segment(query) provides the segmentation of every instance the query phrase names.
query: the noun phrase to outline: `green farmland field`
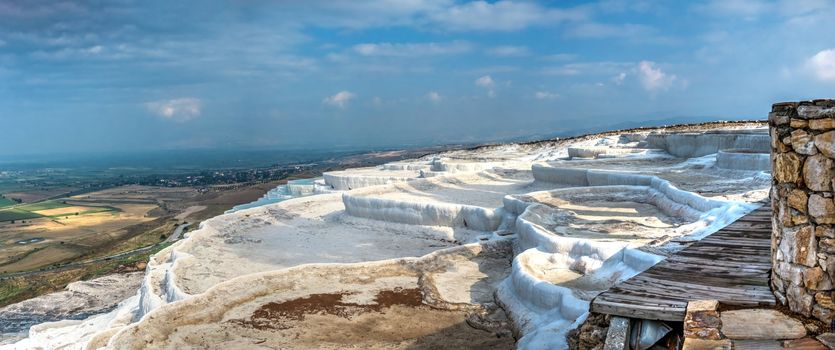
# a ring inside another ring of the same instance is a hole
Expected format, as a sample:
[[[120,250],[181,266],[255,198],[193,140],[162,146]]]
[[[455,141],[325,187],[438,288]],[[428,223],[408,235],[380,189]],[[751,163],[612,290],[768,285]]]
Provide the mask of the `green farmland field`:
[[[61,201],[49,200],[51,201],[37,202],[39,203],[26,204],[17,208],[26,211],[36,211],[54,209],[68,207],[72,205],[65,204]]]
[[[45,216],[34,212],[39,211],[63,208],[75,206],[71,204],[66,204],[62,201],[54,200],[22,205],[12,209],[0,209],[0,222],[15,220],[22,220],[38,218]],[[87,206],[88,210],[79,211],[77,215],[83,215],[106,212],[118,212],[122,210],[111,206]],[[76,212],[69,214],[59,214],[47,216],[54,218],[76,215]]]
[[[9,206],[17,204],[18,203],[14,201],[2,196],[0,196],[0,208]]]
[[[42,217],[41,215],[27,211],[15,208],[16,209],[12,209],[0,210],[0,222],[16,220],[21,220],[32,219]]]

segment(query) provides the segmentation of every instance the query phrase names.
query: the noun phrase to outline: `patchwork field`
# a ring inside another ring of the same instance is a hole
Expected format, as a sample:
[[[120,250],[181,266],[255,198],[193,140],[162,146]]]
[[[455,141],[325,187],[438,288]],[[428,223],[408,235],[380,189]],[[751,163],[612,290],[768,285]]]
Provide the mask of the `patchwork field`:
[[[13,198],[19,199],[24,203],[33,203],[57,196],[76,190],[78,188],[66,187],[55,187],[53,188],[22,190],[3,193],[3,196],[10,199]]]
[[[71,197],[70,198],[75,201],[84,201],[113,202],[136,201],[156,202],[177,201],[194,197],[196,192],[195,188],[185,187],[177,187],[171,188],[134,185],[127,185]]]
[[[93,253],[97,248],[119,239],[127,234],[126,228],[138,224],[152,220],[146,213],[158,207],[152,204],[116,204],[106,207],[83,206],[66,204],[60,207],[51,203],[34,208],[36,209],[49,207],[53,208],[27,212],[19,208],[17,211],[38,215],[38,217],[14,222],[8,221],[0,224],[0,271],[7,272],[22,271],[56,263]]]
[[[99,204],[94,206],[77,205],[67,200],[53,200],[30,204],[26,204],[3,210],[0,210],[0,222],[5,221],[13,221],[31,219],[42,217],[55,217],[77,215],[83,215],[102,212],[113,211],[117,211],[120,209],[113,207]]]
[[[9,206],[17,204],[17,202],[3,196],[0,196],[0,208]]]
[[[156,244],[168,237],[173,232],[176,223],[189,222],[195,223],[223,212],[239,202],[241,196],[250,197],[262,194],[260,186],[255,186],[219,191],[201,191],[187,187],[175,188],[129,185],[57,199],[17,205],[12,208],[0,209],[0,273],[27,271],[57,264],[89,259]]]
[[[37,218],[41,217],[41,215],[27,211],[15,208],[11,209],[0,210],[0,222],[13,221],[23,220]]]
[[[143,232],[153,232],[157,241],[162,234],[155,231],[156,226],[168,226],[161,221],[151,227],[139,226],[165,215],[166,211],[160,209],[168,201],[178,201],[194,195],[195,191],[189,188],[170,189],[138,186],[126,186],[61,199],[25,204],[10,209],[0,210],[0,273],[32,270],[51,265],[96,256],[112,245],[128,250],[136,247],[120,245],[125,240],[145,243],[149,240],[130,240]]]
[[[64,201],[45,201],[36,203],[28,204],[18,207],[19,209],[32,212],[36,211],[54,209],[58,208],[62,208],[68,206]]]

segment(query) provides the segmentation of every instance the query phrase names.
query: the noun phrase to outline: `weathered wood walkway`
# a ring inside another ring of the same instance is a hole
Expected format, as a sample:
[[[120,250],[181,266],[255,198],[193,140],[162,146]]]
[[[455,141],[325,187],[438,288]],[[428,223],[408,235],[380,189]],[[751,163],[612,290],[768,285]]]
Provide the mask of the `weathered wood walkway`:
[[[595,312],[636,318],[672,321],[683,321],[688,300],[715,299],[725,304],[742,306],[775,305],[775,298],[769,288],[771,220],[771,206],[767,204],[726,227],[695,243],[645,271],[599,295],[592,301],[591,310]]]

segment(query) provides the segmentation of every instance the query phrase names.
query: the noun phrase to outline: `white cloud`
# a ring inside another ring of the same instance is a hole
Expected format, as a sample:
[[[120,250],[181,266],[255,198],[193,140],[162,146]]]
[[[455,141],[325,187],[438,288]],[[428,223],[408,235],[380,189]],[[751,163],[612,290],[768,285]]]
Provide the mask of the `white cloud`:
[[[437,92],[435,91],[430,91],[426,96],[428,99],[434,103],[439,103],[443,98],[444,97]]]
[[[561,66],[556,66],[546,67],[541,70],[542,74],[550,75],[569,76],[584,74],[591,75],[610,75],[617,74],[625,69],[628,69],[634,67],[634,63],[630,62],[616,62],[603,61],[599,62],[581,62],[565,64]]]
[[[638,70],[637,70],[640,81],[643,87],[648,91],[653,92],[669,90],[679,78],[674,75],[663,72],[660,68],[657,68],[655,62],[647,61],[641,61],[638,65]]]
[[[612,81],[617,85],[622,85],[624,82],[627,75],[627,73],[623,72],[620,73],[612,78]]]
[[[807,60],[806,65],[816,79],[823,81],[835,82],[835,49],[827,49],[819,52]]]
[[[202,101],[197,98],[190,97],[186,98],[181,98],[149,102],[145,104],[148,110],[156,115],[165,119],[180,122],[188,121],[196,118],[200,116],[202,112]]]
[[[464,4],[453,6],[445,10],[429,14],[430,21],[438,23],[445,30],[505,31],[514,31],[524,29],[532,26],[553,25],[569,20],[575,20],[585,18],[585,11],[547,8],[532,2],[499,1],[491,3],[484,1],[472,1]]]
[[[378,96],[376,96],[372,98],[372,105],[375,107],[381,107],[384,103],[384,101]]]
[[[653,0],[603,0],[597,2],[595,7],[601,12],[612,13],[619,13],[630,12],[645,13],[657,7],[658,2]]]
[[[489,97],[495,97],[495,89],[496,83],[490,75],[485,75],[475,80],[475,85],[486,89]]]
[[[350,100],[354,99],[356,96],[355,94],[348,91],[340,91],[334,95],[327,97],[322,100],[323,104],[329,105],[341,108],[344,108]]]
[[[10,17],[30,19],[37,18],[41,18],[58,15],[66,15],[84,13],[87,9],[83,5],[71,2],[41,3],[36,3],[22,2],[18,3],[12,2],[0,2],[0,17]]]
[[[746,20],[755,20],[761,15],[772,10],[772,3],[760,0],[713,0],[705,4],[696,5],[696,9],[704,13],[713,15],[732,16],[736,18],[742,18]]]
[[[339,27],[353,29],[362,29],[372,27],[403,25],[408,26],[415,25],[417,20],[424,18],[426,14],[442,11],[451,4],[449,0],[371,0],[329,1],[310,0],[306,1],[275,1],[276,8],[291,21],[328,27]]]
[[[517,72],[522,70],[519,66],[507,65],[491,65],[487,66],[482,66],[474,68],[459,71],[462,73],[475,75],[479,75],[495,73],[510,73]]]
[[[775,1],[765,0],[712,0],[705,4],[694,5],[694,8],[698,11],[711,16],[722,16],[751,21],[757,20],[766,16],[774,15],[782,17],[791,17],[800,16],[822,11],[831,7],[831,1],[827,0],[779,0]]]
[[[566,30],[566,35],[570,37],[583,38],[628,38],[645,39],[651,36],[655,32],[652,28],[646,25],[634,24],[612,25],[592,22],[582,22]]]
[[[79,59],[97,57],[95,58],[110,59],[115,59],[123,57],[114,53],[108,55],[104,47],[100,45],[93,45],[95,46],[77,48],[73,47],[67,47],[56,50],[39,50],[33,51],[30,55],[34,58],[48,60],[56,60]]]
[[[470,51],[473,45],[465,41],[455,41],[447,43],[370,43],[353,45],[354,52],[364,56],[404,56],[427,55],[447,55],[463,53]]]
[[[530,52],[528,48],[524,46],[498,46],[491,48],[487,49],[487,51],[490,55],[504,57],[517,57],[526,56],[530,54]]]
[[[539,91],[534,94],[535,99],[546,100],[551,100],[559,98],[561,96],[557,93],[553,92],[541,91]]]
[[[568,61],[575,60],[578,56],[574,54],[562,53],[557,53],[559,54],[554,54],[543,56],[541,58],[542,60],[553,61]]]
[[[567,65],[551,67],[547,67],[541,70],[542,74],[550,75],[567,76],[577,75],[582,73],[581,69],[575,65],[571,64],[572,65]]]
[[[791,16],[807,14],[831,8],[831,1],[827,0],[780,0],[778,13],[784,13]]]
[[[378,27],[410,27],[440,31],[514,31],[536,26],[555,26],[567,21],[586,18],[591,9],[586,6],[566,9],[556,8],[552,5],[540,4],[530,1],[493,0],[485,1],[427,0],[368,0],[334,1],[310,0],[306,1],[274,1],[275,6],[264,11],[277,11],[287,23],[331,28],[362,29]]]
[[[475,84],[478,86],[487,88],[491,88],[495,86],[495,82],[490,75],[485,75],[475,80]]]

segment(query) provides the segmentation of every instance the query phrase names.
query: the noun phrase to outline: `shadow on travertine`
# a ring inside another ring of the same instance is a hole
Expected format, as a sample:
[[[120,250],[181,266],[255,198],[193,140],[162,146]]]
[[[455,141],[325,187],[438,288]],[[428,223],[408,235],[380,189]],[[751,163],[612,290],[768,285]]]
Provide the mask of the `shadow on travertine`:
[[[433,284],[442,292],[444,287],[462,287],[469,290],[469,304],[483,306],[465,311],[464,320],[433,331],[418,337],[404,349],[415,350],[454,349],[515,349],[515,340],[510,325],[510,321],[504,311],[497,304],[495,300],[495,291],[498,285],[508,276],[512,258],[511,251],[493,252],[490,256],[472,259],[476,262],[478,271],[483,277],[472,280],[460,277],[477,274],[466,273],[466,266],[461,265],[454,267],[457,277],[457,283],[453,283],[452,278],[447,281],[442,281],[436,276]]]
[[[503,350],[510,349],[515,349],[515,339],[511,336],[506,334],[502,335],[487,331],[474,329],[468,322],[462,322],[421,337],[415,340],[413,344],[405,348],[409,350],[463,349],[470,349],[474,350],[489,349]]]

